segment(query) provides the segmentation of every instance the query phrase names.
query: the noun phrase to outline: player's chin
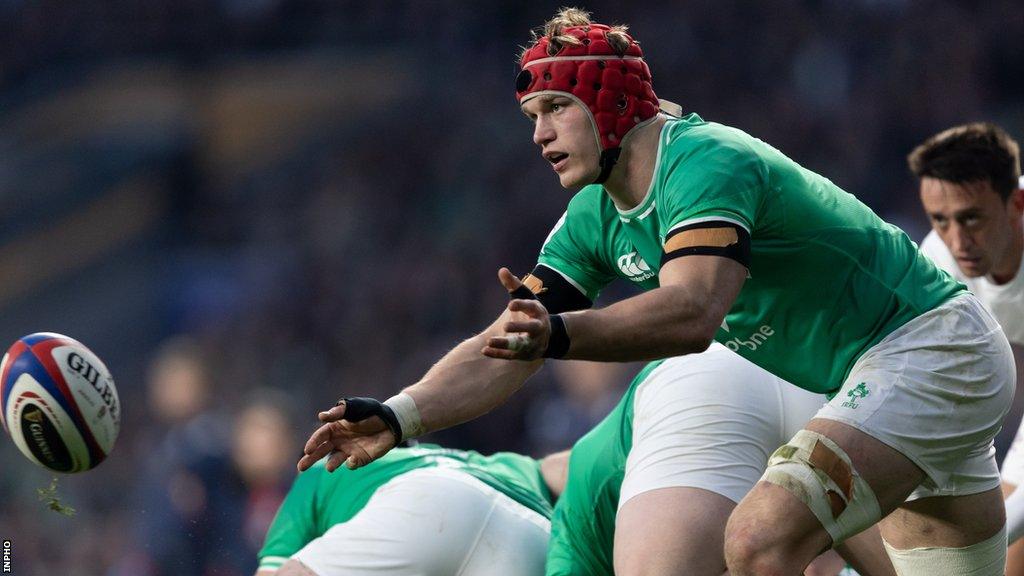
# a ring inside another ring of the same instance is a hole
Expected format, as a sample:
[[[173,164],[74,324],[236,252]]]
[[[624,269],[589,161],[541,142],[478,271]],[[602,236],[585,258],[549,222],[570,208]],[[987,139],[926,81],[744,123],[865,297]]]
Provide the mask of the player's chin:
[[[558,175],[560,184],[564,189],[578,189],[594,182],[597,178],[597,172],[592,174],[588,171],[584,170],[579,167],[573,166],[572,168],[565,170]]]

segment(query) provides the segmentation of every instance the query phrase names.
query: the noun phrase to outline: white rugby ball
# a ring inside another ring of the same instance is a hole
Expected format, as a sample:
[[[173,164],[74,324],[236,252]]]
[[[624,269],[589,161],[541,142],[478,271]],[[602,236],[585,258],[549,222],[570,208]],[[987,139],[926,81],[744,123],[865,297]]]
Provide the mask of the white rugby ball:
[[[54,333],[36,333],[21,338],[10,347],[0,363],[0,422],[23,454],[35,463],[55,471],[67,473],[81,472],[93,468],[106,458],[112,449],[120,428],[120,403],[112,377],[103,362],[85,346],[72,338]]]

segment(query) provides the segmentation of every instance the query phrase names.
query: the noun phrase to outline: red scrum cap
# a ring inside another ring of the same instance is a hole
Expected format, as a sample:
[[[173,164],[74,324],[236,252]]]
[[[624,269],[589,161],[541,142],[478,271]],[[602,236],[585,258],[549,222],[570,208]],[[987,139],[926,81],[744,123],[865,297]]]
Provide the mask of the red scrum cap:
[[[606,34],[612,29],[605,25],[593,24],[565,27],[560,34],[576,37],[580,42],[576,45],[561,41],[554,55],[549,54],[550,39],[544,35],[522,55],[516,85],[517,96],[521,105],[533,97],[545,94],[559,94],[577,101],[589,113],[602,154],[600,159],[601,173],[595,183],[602,183],[607,179],[621,151],[621,142],[632,129],[649,121],[657,115],[659,102],[652,88],[650,71],[643,59],[639,44],[627,34],[621,33],[630,41],[626,50],[620,54],[609,42]]]

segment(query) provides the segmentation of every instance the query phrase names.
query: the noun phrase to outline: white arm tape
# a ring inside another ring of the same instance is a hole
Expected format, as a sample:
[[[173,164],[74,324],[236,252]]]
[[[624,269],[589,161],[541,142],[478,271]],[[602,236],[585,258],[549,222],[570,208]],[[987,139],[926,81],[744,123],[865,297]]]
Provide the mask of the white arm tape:
[[[392,409],[400,425],[402,432],[402,437],[398,442],[417,437],[427,432],[422,423],[420,413],[412,397],[403,392],[388,399],[383,403]]]

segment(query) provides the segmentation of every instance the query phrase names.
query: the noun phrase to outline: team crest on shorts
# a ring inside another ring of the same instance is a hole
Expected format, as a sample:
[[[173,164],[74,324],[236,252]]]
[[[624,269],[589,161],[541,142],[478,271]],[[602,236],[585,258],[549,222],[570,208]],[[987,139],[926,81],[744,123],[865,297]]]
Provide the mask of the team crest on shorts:
[[[856,409],[861,405],[857,403],[857,401],[866,397],[870,394],[869,390],[866,383],[862,382],[855,387],[847,392],[848,400],[842,403],[841,407]]]

